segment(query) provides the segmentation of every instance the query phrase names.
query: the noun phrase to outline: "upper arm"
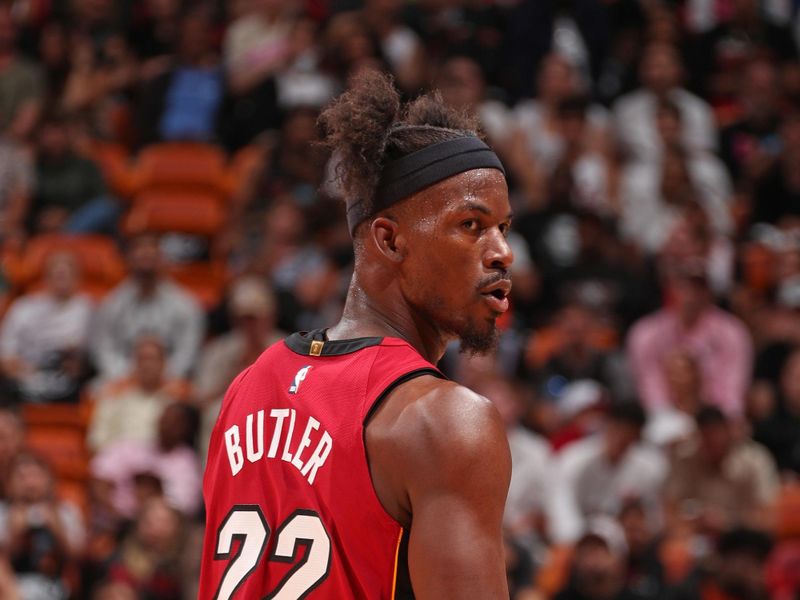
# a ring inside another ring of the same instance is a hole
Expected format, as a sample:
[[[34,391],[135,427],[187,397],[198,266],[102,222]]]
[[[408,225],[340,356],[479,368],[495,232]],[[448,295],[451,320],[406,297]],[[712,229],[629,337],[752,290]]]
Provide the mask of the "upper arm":
[[[505,430],[495,408],[485,399],[464,388],[447,383],[435,391],[409,405],[399,417],[400,428],[406,440],[399,457],[411,520],[408,561],[412,585],[418,599],[451,597],[494,598],[507,597],[502,531],[502,517],[510,476],[510,457]]]

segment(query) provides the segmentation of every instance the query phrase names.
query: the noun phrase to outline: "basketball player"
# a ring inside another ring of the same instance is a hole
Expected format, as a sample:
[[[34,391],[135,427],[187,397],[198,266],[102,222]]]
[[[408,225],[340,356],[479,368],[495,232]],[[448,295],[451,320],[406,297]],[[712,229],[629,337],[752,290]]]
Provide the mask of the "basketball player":
[[[435,367],[450,340],[459,339],[464,350],[475,353],[490,350],[496,340],[495,321],[508,307],[512,253],[505,239],[511,218],[504,170],[494,153],[477,137],[470,119],[445,107],[436,97],[422,97],[402,109],[390,80],[376,73],[365,74],[321,117],[339,169],[355,251],[355,270],[342,319],[330,329],[296,334],[270,348],[230,386],[212,437],[204,483],[207,517],[200,588],[200,600],[323,599],[508,599],[500,523],[511,470],[503,424],[489,401],[443,377]]]

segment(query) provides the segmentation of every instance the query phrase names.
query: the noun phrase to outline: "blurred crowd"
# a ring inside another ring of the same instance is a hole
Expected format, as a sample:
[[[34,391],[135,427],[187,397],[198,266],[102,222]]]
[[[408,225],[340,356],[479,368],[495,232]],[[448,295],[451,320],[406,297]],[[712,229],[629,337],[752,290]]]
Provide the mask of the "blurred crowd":
[[[406,99],[436,89],[444,102],[479,115],[483,133],[506,164],[514,210],[512,312],[502,319],[499,349],[490,357],[469,357],[452,348],[441,364],[446,373],[494,401],[507,425],[514,469],[505,516],[507,564],[512,600],[566,599],[798,600],[800,592],[800,4],[777,0],[1,0],[0,5],[0,446],[0,598],[12,600],[188,600],[196,597],[202,514],[201,474],[207,440],[226,387],[237,373],[287,332],[329,326],[338,318],[352,269],[352,252],[334,173],[318,140],[317,114],[362,69],[389,70]],[[53,445],[59,426],[78,427],[84,468],[64,468],[65,449]],[[51,423],[64,405],[86,418],[77,424]]]

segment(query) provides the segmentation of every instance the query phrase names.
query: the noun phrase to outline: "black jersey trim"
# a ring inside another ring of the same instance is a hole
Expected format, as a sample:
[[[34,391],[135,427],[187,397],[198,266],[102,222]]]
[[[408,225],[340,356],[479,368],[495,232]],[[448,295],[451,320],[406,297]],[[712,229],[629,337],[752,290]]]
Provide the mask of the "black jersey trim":
[[[408,381],[424,375],[432,375],[442,379],[447,379],[441,372],[434,368],[430,367],[425,367],[413,370],[400,376],[389,384],[379,395],[372,404],[366,414],[363,421],[364,429],[364,435],[366,426],[374,414],[390,393],[396,389],[400,385]],[[363,445],[366,447],[366,443]]]
[[[383,341],[384,337],[366,337],[341,340],[328,340],[325,335],[325,329],[319,329],[308,332],[296,332],[285,339],[286,346],[295,353],[303,355],[311,355],[313,342],[323,342],[321,350],[314,356],[334,356],[348,354],[361,350],[365,348],[378,345]]]

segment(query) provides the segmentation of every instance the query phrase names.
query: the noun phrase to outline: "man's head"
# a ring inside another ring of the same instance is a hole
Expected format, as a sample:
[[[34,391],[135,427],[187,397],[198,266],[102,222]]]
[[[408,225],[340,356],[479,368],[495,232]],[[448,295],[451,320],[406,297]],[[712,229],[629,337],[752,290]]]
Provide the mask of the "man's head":
[[[596,518],[590,525],[588,530],[576,544],[572,564],[572,574],[575,587],[586,598],[593,600],[610,600],[616,597],[624,585],[624,569],[627,552],[623,531],[617,523],[610,519]]]
[[[134,377],[141,388],[148,391],[154,391],[160,388],[163,382],[166,359],[166,349],[162,340],[157,335],[143,335],[136,342],[134,350]]]
[[[758,121],[775,116],[778,106],[780,87],[778,80],[778,71],[774,63],[767,58],[759,57],[749,62],[743,70],[740,91],[742,104],[748,118]]]
[[[701,456],[711,465],[720,466],[728,455],[733,445],[734,437],[731,425],[724,413],[718,408],[714,406],[705,406],[698,411],[695,418],[699,435]]]
[[[700,261],[686,261],[685,263],[677,266],[671,284],[671,292],[674,303],[674,308],[682,322],[689,325],[694,323],[712,303],[712,297],[707,276],[705,272],[705,265]]]
[[[578,74],[572,63],[565,57],[557,53],[551,53],[544,58],[540,65],[537,78],[537,88],[538,96],[548,103],[557,103],[562,100],[581,91],[581,87]]]
[[[44,459],[29,451],[22,451],[15,456],[8,467],[6,486],[6,490],[9,500],[16,503],[31,504],[50,500],[54,491],[54,478],[50,467]]]
[[[423,96],[401,110],[397,93],[388,77],[375,73],[364,73],[358,82],[320,117],[328,132],[327,143],[333,148],[353,234],[356,260],[354,287],[382,310],[403,314],[411,326],[441,339],[461,339],[463,349],[480,353],[492,348],[496,339],[495,320],[507,309],[510,286],[509,268],[514,257],[505,238],[512,219],[505,178],[493,153],[478,141],[473,122],[461,113],[445,106],[438,97]],[[422,187],[425,176],[444,172],[437,169],[448,169],[446,177]],[[419,157],[421,151],[426,159],[423,165],[411,168],[407,156]],[[449,175],[451,166],[462,160],[473,166]],[[441,148],[443,155],[427,160]],[[477,164],[471,160],[477,156],[486,160]]]
[[[211,23],[208,11],[203,7],[188,11],[180,21],[180,26],[178,38],[178,52],[182,61],[188,65],[200,64],[208,55],[212,48]]]
[[[180,402],[176,402],[167,406],[162,413],[158,423],[158,442],[161,449],[167,452],[179,447],[184,446],[193,448],[198,430],[200,415],[196,408],[189,404]]]
[[[646,422],[646,415],[640,404],[634,402],[614,403],[609,411],[605,434],[605,450],[607,459],[612,463],[617,463],[622,459],[631,447],[639,441]]]
[[[39,126],[37,139],[41,158],[46,161],[57,161],[61,159],[70,152],[71,146],[69,134],[69,123],[67,119],[60,115],[49,115]]]
[[[757,600],[767,597],[765,578],[765,565],[772,548],[772,540],[767,534],[760,531],[742,528],[731,530],[723,534],[718,541],[717,552],[719,561],[717,573],[717,581],[720,587],[729,597],[741,600]]]
[[[70,298],[76,292],[80,279],[80,266],[76,257],[72,254],[64,252],[59,252],[48,257],[44,267],[44,278],[48,291],[56,298],[60,300],[65,300]]]
[[[141,285],[152,285],[158,278],[161,267],[161,253],[158,235],[150,233],[142,233],[130,239],[127,255],[128,268],[132,278]]]
[[[471,58],[464,56],[456,56],[446,61],[442,67],[436,82],[444,100],[447,104],[461,110],[475,110],[484,97],[485,93],[485,81],[483,73],[479,64]]]
[[[263,337],[274,324],[275,308],[275,300],[270,290],[262,279],[252,276],[246,276],[234,282],[231,288],[229,302],[229,311],[235,328],[247,336],[251,335],[258,339],[258,343],[263,343]]]
[[[653,43],[646,48],[643,55],[640,70],[640,79],[643,85],[654,93],[661,96],[680,84],[682,73],[680,57],[675,47],[667,44],[659,43]]]

